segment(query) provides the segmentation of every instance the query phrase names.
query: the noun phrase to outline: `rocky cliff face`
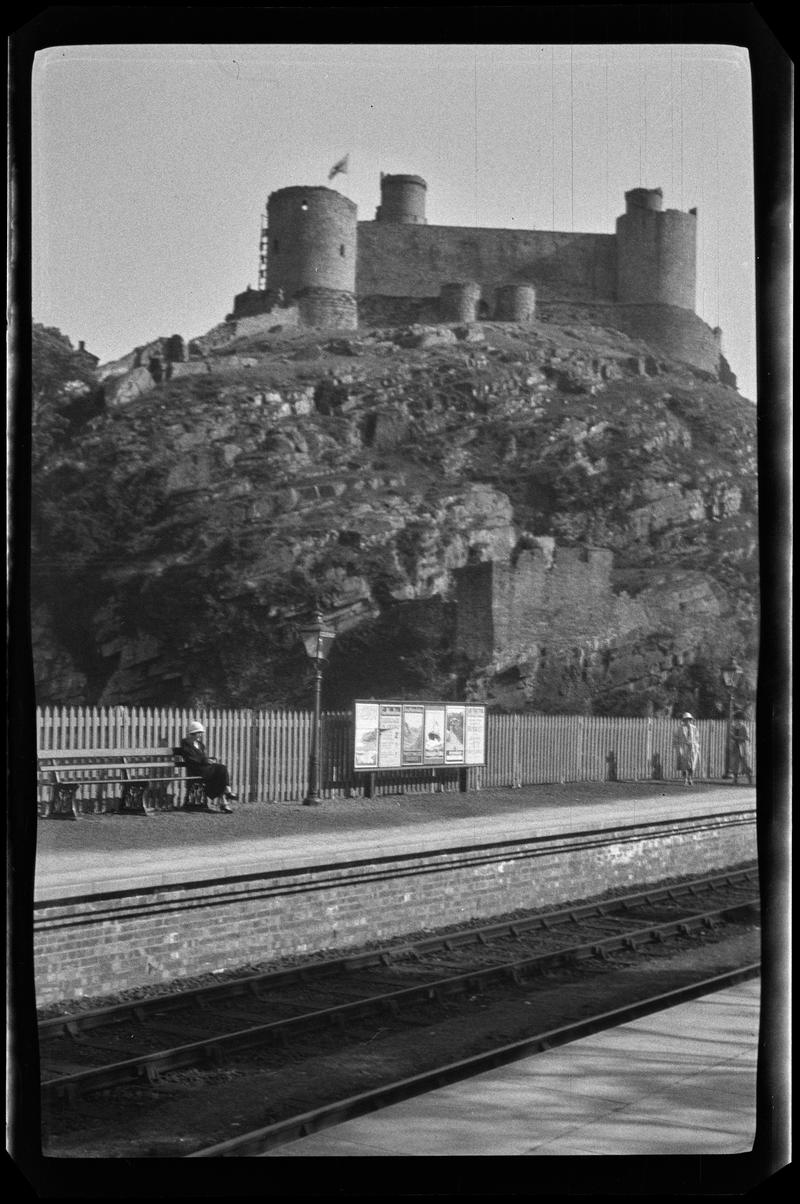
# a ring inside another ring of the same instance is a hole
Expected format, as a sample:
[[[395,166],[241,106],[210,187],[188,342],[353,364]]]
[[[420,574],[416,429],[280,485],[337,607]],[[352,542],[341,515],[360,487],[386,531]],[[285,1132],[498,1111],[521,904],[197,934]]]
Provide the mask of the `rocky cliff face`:
[[[296,630],[316,598],[339,632],[326,682],[326,704],[346,706],[357,695],[473,696],[504,705],[635,714],[674,705],[713,708],[717,666],[732,650],[754,673],[757,628],[756,409],[717,378],[663,358],[649,346],[608,326],[542,322],[369,330],[338,338],[281,330],[178,364],[157,383],[140,364],[123,374],[103,371],[106,408],[66,432],[34,477],[34,632],[38,701],[59,703],[252,706],[308,702],[307,673]]]

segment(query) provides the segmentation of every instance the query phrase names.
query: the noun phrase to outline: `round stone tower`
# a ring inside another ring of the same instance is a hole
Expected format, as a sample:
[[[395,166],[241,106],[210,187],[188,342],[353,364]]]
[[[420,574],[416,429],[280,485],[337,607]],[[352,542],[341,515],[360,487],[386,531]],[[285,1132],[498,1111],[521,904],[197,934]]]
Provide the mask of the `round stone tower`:
[[[355,296],[357,208],[352,201],[333,190],[319,186],[308,187],[292,186],[272,193],[268,199],[267,287],[271,294],[281,290],[287,303],[305,289],[328,290]]]
[[[427,186],[425,180],[416,175],[390,175],[381,173],[381,203],[376,212],[376,221],[409,224],[426,224],[425,207]]]
[[[496,287],[494,294],[494,319],[500,321],[508,321],[523,322],[533,320],[536,314],[536,293],[533,285],[517,283],[510,283]]]
[[[481,286],[475,282],[457,283],[446,283],[441,285],[438,305],[440,318],[443,322],[474,322],[481,295]]]
[[[617,298],[618,302],[669,304],[694,311],[696,294],[696,250],[697,216],[696,209],[686,213],[676,210],[662,210],[662,189],[636,188],[625,193],[626,211],[616,222],[617,251]]]

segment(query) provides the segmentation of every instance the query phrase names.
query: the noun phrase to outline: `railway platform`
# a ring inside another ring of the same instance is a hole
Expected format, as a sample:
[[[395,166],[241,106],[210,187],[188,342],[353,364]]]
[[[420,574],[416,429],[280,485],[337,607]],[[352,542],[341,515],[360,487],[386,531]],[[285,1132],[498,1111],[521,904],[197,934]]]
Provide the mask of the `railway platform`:
[[[243,804],[232,814],[171,811],[149,815],[90,815],[76,822],[45,819],[38,824],[33,903],[36,993],[39,1006],[72,999],[113,997],[123,990],[148,988],[201,974],[214,975],[301,957],[335,955],[336,951],[526,910],[552,907],[650,883],[724,870],[756,860],[755,789],[711,784],[687,791],[667,783],[579,783],[462,795],[457,793],[332,801],[322,806]]]
[[[756,1080],[761,980],[755,979],[518,1061],[351,1120],[269,1151],[262,1157],[501,1156],[729,1155],[750,1153],[756,1132]]]
[[[35,898],[37,902],[115,891],[157,887],[229,877],[344,864],[355,861],[536,837],[570,836],[580,832],[605,831],[754,809],[757,789],[717,783],[686,790],[676,783],[636,783],[581,783],[484,790],[473,795],[437,794],[378,798],[368,806],[360,800],[327,800],[321,807],[307,808],[299,804],[238,804],[232,815],[176,812],[146,816],[87,816],[74,823],[49,819],[38,824],[35,872]]]

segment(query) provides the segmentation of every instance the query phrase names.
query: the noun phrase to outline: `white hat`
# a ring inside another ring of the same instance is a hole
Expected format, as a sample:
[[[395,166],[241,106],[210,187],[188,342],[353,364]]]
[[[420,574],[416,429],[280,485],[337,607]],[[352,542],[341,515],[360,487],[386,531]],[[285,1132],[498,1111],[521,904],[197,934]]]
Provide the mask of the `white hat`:
[[[203,733],[205,729],[203,725],[197,721],[192,721],[189,725],[188,730],[188,734],[192,734]]]
[[[692,713],[686,712],[682,715],[682,719],[693,719]]]

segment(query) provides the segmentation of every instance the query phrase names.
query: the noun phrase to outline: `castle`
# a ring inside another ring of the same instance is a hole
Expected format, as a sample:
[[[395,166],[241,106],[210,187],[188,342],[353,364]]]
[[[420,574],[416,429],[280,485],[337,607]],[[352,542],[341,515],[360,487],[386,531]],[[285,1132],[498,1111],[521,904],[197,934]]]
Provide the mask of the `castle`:
[[[359,221],[354,202],[325,186],[290,186],[271,193],[262,223],[258,288],[238,293],[226,320],[185,344],[181,336],[156,340],[97,370],[101,378],[126,376],[137,370],[144,380],[129,382],[134,395],[166,376],[203,370],[208,356],[240,339],[293,330],[351,330],[402,325],[468,324],[475,321],[585,323],[616,329],[671,359],[681,361],[735,389],[737,381],[721,351],[721,329],[710,327],[695,313],[697,210],[663,209],[662,189],[635,188],[625,193],[626,212],[617,218],[615,234],[605,234],[428,225],[425,214],[427,183],[416,175],[381,175],[381,202],[372,221]]]
[[[635,188],[625,193],[625,212],[617,219],[615,234],[604,234],[428,225],[425,216],[427,181],[416,175],[381,175],[380,202],[373,221],[358,221],[356,204],[328,186],[290,186],[270,194],[261,232],[259,287],[240,293],[213,343],[276,326],[344,330],[398,323],[461,323],[479,320],[527,322],[533,319],[570,320],[580,317],[618,328],[730,383],[736,383],[721,354],[721,331],[709,327],[695,314],[697,210],[663,209],[662,189]]]

